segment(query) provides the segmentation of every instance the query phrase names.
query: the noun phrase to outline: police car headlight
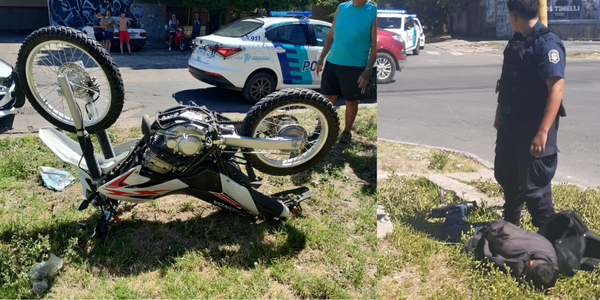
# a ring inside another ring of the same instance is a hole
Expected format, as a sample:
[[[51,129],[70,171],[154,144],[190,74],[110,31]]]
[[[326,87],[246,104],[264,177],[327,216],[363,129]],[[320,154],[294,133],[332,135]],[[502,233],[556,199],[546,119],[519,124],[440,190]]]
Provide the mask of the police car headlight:
[[[393,39],[398,41],[401,42],[402,42],[402,37],[399,35],[393,35],[392,37]]]

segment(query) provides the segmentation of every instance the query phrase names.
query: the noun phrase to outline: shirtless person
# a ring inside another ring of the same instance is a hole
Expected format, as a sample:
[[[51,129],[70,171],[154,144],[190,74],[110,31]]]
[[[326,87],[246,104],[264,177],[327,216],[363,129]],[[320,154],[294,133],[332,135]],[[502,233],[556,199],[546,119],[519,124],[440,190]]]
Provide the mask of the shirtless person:
[[[121,53],[123,56],[123,44],[124,40],[127,44],[127,46],[129,53],[129,55],[132,55],[131,51],[130,44],[129,34],[127,30],[131,22],[129,19],[124,16],[127,15],[123,12],[122,11],[121,16],[116,22],[116,23],[119,29],[119,33],[120,47]]]

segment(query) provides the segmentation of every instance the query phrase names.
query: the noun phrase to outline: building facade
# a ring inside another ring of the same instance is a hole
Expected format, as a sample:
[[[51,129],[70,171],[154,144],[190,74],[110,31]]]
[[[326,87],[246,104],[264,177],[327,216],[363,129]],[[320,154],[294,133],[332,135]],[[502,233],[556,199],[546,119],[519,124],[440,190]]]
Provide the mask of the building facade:
[[[562,39],[600,39],[600,19],[599,0],[547,0],[548,20],[548,26],[553,31]],[[507,0],[474,0],[468,4],[466,8],[451,16],[451,29],[453,33],[477,36],[481,36],[489,38],[509,38],[513,35],[513,30],[508,18]]]

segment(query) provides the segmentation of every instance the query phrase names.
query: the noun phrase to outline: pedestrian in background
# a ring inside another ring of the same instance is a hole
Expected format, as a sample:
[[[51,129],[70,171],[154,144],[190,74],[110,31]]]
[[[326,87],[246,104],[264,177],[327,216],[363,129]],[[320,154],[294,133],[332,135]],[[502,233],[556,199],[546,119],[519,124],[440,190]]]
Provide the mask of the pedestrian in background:
[[[191,37],[193,41],[196,37],[200,36],[202,21],[202,20],[200,17],[200,13],[196,11],[195,16],[193,23],[193,28]]]
[[[327,62],[324,67],[321,84],[321,93],[334,104],[340,94],[346,102],[346,110],[345,127],[340,138],[340,144],[345,145],[351,143],[351,130],[357,114],[359,101],[361,97],[361,89],[367,86],[371,77],[371,73],[376,60],[377,30],[376,23],[377,7],[375,3],[370,0],[353,0],[340,4],[337,8],[332,26],[326,38],[324,46],[316,67],[316,73],[318,77],[323,68],[324,60],[327,56]],[[317,126],[315,133],[319,133],[319,126]]]
[[[130,43],[130,39],[128,31],[129,26],[131,22],[127,17],[126,19],[126,14],[122,11],[121,16],[116,22],[116,23],[119,28],[119,36],[121,55],[123,55],[123,42],[126,42],[129,53],[129,55],[132,55],[131,50]]]
[[[564,91],[565,63],[565,49],[561,40],[541,23],[538,18],[539,0],[507,0],[509,18],[515,33],[505,49],[501,77],[497,85],[498,103],[494,125],[497,131],[495,166],[495,178],[504,190],[505,201],[504,208],[504,220],[519,226],[522,208],[525,203],[532,217],[532,224],[539,228],[554,212],[552,200],[551,181],[557,169],[557,133],[560,116],[566,116],[562,101]]]
[[[103,18],[100,11],[96,11],[95,17],[92,24],[94,29],[94,36],[97,42],[99,42],[104,48],[104,40],[103,27],[101,23]]]
[[[174,37],[176,32],[176,28],[179,26],[179,22],[176,18],[176,16],[174,13],[171,20],[169,20],[169,51],[171,51],[171,46],[173,37]]]
[[[102,21],[102,25],[104,28],[104,47],[110,52],[111,46],[112,48],[112,43],[114,32],[114,22],[115,22],[110,11],[106,10],[105,17],[103,23]]]

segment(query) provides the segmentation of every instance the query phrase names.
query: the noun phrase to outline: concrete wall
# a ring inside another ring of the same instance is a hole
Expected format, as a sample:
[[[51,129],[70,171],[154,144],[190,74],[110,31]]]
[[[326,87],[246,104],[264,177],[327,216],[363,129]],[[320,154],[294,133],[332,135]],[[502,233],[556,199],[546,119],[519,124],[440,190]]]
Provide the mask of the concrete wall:
[[[49,20],[48,7],[4,7],[0,6],[0,30],[7,31],[26,31],[30,32],[42,27],[47,26],[50,24]]]
[[[558,35],[561,39],[565,40],[572,39],[593,39],[597,40],[600,39],[600,22],[590,22],[588,23],[569,24],[561,23],[550,23],[549,28]]]

